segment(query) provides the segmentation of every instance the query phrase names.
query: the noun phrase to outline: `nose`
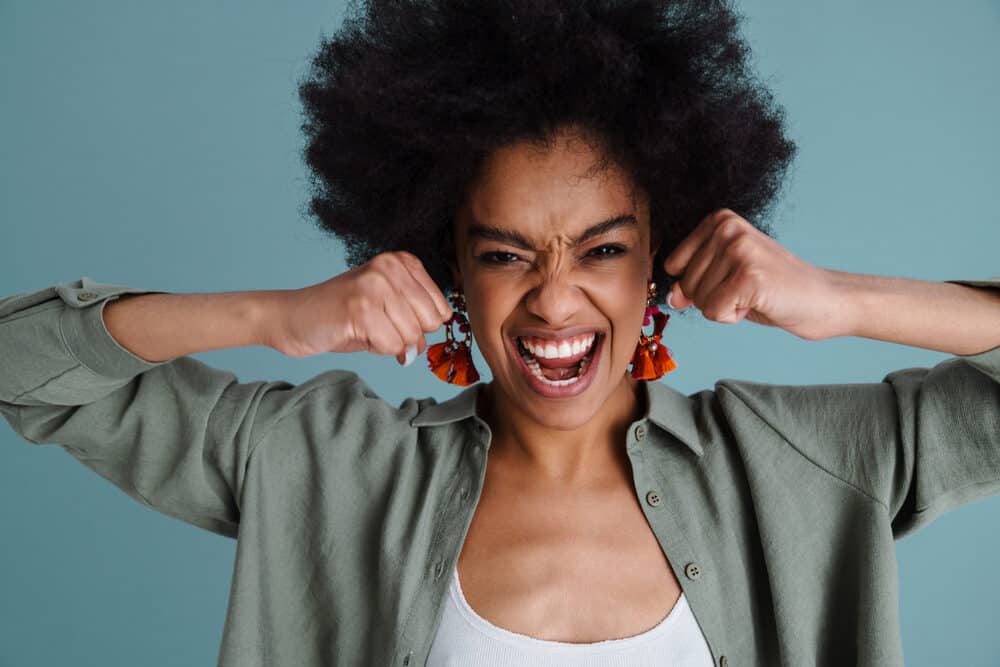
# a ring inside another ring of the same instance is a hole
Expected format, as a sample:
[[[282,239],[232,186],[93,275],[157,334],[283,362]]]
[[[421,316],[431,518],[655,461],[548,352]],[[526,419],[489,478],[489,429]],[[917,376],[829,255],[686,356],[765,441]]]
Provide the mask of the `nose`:
[[[551,277],[542,281],[529,292],[525,300],[525,305],[528,311],[540,318],[553,327],[557,327],[569,324],[579,309],[579,291],[576,286],[560,277]]]

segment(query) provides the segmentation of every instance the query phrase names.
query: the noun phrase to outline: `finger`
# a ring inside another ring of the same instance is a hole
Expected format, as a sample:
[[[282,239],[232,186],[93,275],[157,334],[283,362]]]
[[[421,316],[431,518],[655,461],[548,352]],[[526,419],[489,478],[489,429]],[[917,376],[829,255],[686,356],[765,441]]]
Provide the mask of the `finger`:
[[[401,252],[401,259],[413,278],[425,289],[436,311],[441,315],[442,322],[451,317],[452,309],[437,285],[430,276],[423,264],[415,255],[407,252]]]
[[[706,299],[701,310],[704,315],[710,319],[723,323],[735,323],[743,319],[752,309],[753,295],[748,291],[750,287],[742,278],[739,271],[734,270],[730,272]]]
[[[727,251],[729,243],[735,238],[734,234],[726,231],[725,226],[719,226],[711,240],[705,244],[692,260],[684,277],[692,281],[692,286],[685,290],[700,308],[708,299],[712,293],[734,268],[737,262],[733,255]]]
[[[397,291],[408,304],[418,321],[421,331],[429,333],[438,330],[446,319],[442,317],[438,308],[424,286],[420,283],[409,273],[404,269],[405,279],[397,287]],[[451,317],[450,310],[447,317]]]
[[[392,269],[393,275],[392,282],[417,317],[421,331],[430,333],[438,330],[446,320],[451,317],[451,308],[446,309],[446,315],[442,315],[443,296],[423,267],[422,263],[413,255],[404,251],[396,253],[398,261]],[[418,353],[422,353],[425,342],[423,336],[418,344]]]
[[[395,354],[404,346],[403,340],[388,314],[383,310],[371,314],[363,323],[367,348],[370,353],[379,354]]]
[[[664,272],[672,276],[681,276],[685,274],[689,261],[698,249],[711,235],[718,222],[717,215],[713,213],[702,219],[699,223],[671,252],[665,259],[663,263]]]
[[[695,292],[692,297],[704,314],[702,305],[706,305],[710,302],[722,283],[726,280],[736,266],[735,260],[724,252],[717,252],[714,259],[700,276]]]
[[[388,297],[384,306],[387,315],[398,334],[402,343],[389,353],[395,354],[397,359],[401,364],[405,363],[406,347],[415,346],[421,353],[425,346],[425,339],[417,316],[408,300],[398,291],[393,291]]]
[[[676,283],[677,287],[681,292],[680,296],[674,291],[672,302],[677,309],[682,310],[692,305],[696,305],[700,308],[701,301],[699,295],[702,291],[701,285],[702,275],[714,263],[718,261],[717,250],[717,242],[713,236],[700,245],[690,259],[682,275]]]
[[[728,271],[731,264],[725,261],[726,254],[726,246],[743,232],[743,228],[736,218],[729,217],[718,221],[714,228],[710,237],[699,247],[691,258],[680,280],[683,291],[700,308],[705,297],[716,286],[716,282],[705,284],[705,277],[713,265],[724,261],[723,274],[719,279],[723,278]]]

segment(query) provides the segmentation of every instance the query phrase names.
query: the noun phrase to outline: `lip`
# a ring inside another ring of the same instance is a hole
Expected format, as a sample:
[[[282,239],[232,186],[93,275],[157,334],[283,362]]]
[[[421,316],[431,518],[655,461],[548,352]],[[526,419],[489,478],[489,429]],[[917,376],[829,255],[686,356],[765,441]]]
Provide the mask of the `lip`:
[[[586,372],[580,379],[572,384],[564,386],[554,386],[548,385],[537,379],[531,372],[517,348],[516,336],[508,336],[507,341],[510,352],[519,366],[522,376],[535,393],[547,398],[569,398],[580,394],[586,390],[592,382],[601,357],[606,336],[603,332],[596,331],[597,338],[594,351]],[[596,330],[592,329],[579,329],[580,334]],[[523,330],[516,335],[537,335],[525,333]]]

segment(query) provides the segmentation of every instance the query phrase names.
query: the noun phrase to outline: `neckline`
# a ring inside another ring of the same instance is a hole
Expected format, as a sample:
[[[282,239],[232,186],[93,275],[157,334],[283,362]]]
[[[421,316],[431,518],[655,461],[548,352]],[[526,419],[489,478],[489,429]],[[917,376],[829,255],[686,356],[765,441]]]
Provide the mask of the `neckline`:
[[[676,625],[678,617],[683,614],[687,606],[686,596],[682,590],[678,599],[664,618],[653,627],[638,634],[622,638],[603,640],[596,642],[580,643],[546,640],[511,631],[495,625],[478,614],[467,601],[462,590],[456,565],[453,569],[451,580],[450,594],[464,620],[474,629],[496,640],[523,648],[554,651],[565,653],[598,653],[617,652],[642,646],[664,635]]]

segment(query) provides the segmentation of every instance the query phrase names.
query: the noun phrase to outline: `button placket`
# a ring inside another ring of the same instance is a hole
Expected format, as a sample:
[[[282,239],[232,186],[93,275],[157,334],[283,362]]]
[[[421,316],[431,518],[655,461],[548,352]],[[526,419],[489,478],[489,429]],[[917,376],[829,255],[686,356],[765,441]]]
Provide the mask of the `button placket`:
[[[721,636],[722,629],[718,627],[719,614],[713,590],[714,584],[700,563],[696,547],[700,546],[689,541],[686,534],[688,526],[681,521],[686,499],[677,492],[677,487],[668,486],[669,479],[662,474],[663,458],[658,447],[645,448],[639,445],[640,439],[654,436],[646,428],[640,429],[641,423],[631,427],[627,445],[629,458],[631,462],[635,488],[640,504],[663,551],[680,580],[681,589],[688,597],[690,608],[712,651],[713,663],[723,667],[728,667],[728,657],[719,654],[716,642]],[[646,460],[656,456],[656,461]]]

